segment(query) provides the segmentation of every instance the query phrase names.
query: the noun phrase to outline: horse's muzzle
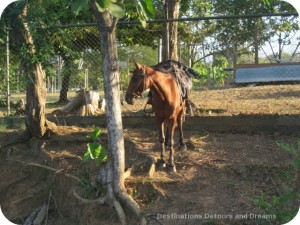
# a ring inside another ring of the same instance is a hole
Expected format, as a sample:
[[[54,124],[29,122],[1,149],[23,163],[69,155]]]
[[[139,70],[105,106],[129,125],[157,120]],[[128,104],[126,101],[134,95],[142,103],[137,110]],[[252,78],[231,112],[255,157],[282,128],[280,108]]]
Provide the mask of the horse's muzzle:
[[[128,104],[133,105],[134,103],[133,98],[134,100],[134,98],[133,94],[127,93],[126,92],[125,99],[125,100]]]

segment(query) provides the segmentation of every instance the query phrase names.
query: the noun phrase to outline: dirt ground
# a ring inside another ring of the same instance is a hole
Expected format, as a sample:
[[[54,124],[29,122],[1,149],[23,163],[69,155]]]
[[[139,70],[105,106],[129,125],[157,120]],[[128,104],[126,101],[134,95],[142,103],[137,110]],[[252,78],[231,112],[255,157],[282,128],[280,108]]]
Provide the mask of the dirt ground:
[[[124,130],[125,137],[126,167],[133,168],[132,176],[125,181],[128,192],[142,208],[147,216],[149,224],[180,225],[225,225],[281,224],[275,215],[276,211],[266,211],[256,203],[263,198],[269,201],[274,197],[281,195],[290,184],[287,173],[294,173],[291,163],[292,157],[277,146],[278,142],[294,145],[299,141],[299,133],[289,134],[278,132],[267,133],[263,132],[225,132],[185,129],[185,141],[189,150],[182,152],[176,148],[175,162],[177,167],[177,174],[170,174],[165,170],[157,170],[152,177],[148,177],[149,157],[159,158],[160,152],[157,133],[154,128],[128,127]],[[73,196],[73,190],[76,189],[84,197],[92,199],[97,197],[102,190],[91,185],[91,178],[97,175],[97,168],[93,162],[82,164],[82,157],[87,148],[87,136],[92,130],[92,126],[61,126],[60,135],[50,136],[42,140],[32,140],[27,143],[20,143],[0,150],[0,207],[8,219],[21,225],[33,211],[44,204],[49,205],[47,225],[68,225],[119,224],[115,211],[107,205],[85,205]],[[287,86],[280,87],[271,93],[270,89],[254,87],[250,93],[249,87],[227,90],[202,91],[200,97],[194,94],[191,99],[199,106],[198,114],[213,116],[218,115],[228,116],[239,115],[263,114],[263,105],[269,114],[299,116],[300,112],[299,98],[300,94],[300,85],[295,85],[293,89],[284,90]],[[21,132],[18,127],[0,131],[0,142],[2,146]],[[79,183],[73,176],[80,177],[83,181]],[[300,199],[295,199],[295,204],[300,206]],[[130,224],[135,224],[133,218],[129,218]],[[124,115],[133,113],[125,109]],[[249,96],[251,103],[246,101],[245,96]],[[204,99],[210,99],[210,105]],[[143,124],[142,116],[139,123]],[[257,103],[255,108],[253,101]]]

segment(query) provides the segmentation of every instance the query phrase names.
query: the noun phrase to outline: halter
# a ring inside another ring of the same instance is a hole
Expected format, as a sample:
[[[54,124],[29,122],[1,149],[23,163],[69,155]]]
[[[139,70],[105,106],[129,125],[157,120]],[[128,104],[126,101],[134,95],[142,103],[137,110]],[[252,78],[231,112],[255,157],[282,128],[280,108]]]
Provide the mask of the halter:
[[[142,74],[139,75],[143,77],[143,83],[144,81],[143,86],[143,88],[141,94],[137,94],[136,91],[141,83],[142,81],[142,79],[139,79],[139,82],[133,90],[134,91],[132,91],[128,93],[129,92],[125,93],[128,95],[132,95],[134,97],[142,96],[142,94],[145,90],[146,83],[145,85],[146,76],[147,78],[149,77],[145,72],[143,69]]]

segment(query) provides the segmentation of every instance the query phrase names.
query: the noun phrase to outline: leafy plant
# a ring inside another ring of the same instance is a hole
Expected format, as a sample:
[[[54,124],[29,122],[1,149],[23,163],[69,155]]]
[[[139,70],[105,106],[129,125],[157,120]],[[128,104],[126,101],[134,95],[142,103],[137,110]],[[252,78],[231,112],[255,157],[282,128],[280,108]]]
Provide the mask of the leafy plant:
[[[300,139],[295,145],[291,145],[284,143],[277,143],[277,146],[284,151],[290,154],[291,160],[292,171],[283,171],[282,173],[287,181],[287,185],[282,186],[283,191],[281,195],[275,196],[268,198],[264,195],[262,195],[255,201],[257,205],[263,209],[269,214],[276,215],[276,218],[280,224],[288,222],[292,220],[297,213],[299,205],[300,191]]]
[[[87,145],[87,151],[84,155],[83,158],[83,162],[86,162],[92,159],[93,160],[95,160],[96,164],[99,165],[100,165],[107,160],[107,150],[104,146],[99,143],[100,137],[102,133],[101,129],[99,128],[94,128],[94,129],[90,135],[87,137],[91,140]]]

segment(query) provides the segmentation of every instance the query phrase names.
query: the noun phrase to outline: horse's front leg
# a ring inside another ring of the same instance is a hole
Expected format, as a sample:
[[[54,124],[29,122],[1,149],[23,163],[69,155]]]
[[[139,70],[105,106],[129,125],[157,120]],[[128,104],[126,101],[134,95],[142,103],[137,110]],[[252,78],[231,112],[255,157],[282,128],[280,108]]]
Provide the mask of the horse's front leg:
[[[158,162],[158,168],[161,169],[165,168],[166,167],[166,163],[164,157],[165,159],[165,140],[164,127],[164,123],[161,121],[157,119],[157,122],[159,126],[159,141],[161,145],[161,151],[160,160]]]
[[[169,171],[171,173],[175,173],[176,171],[176,167],[174,161],[174,133],[176,125],[176,121],[172,120],[170,121],[169,121],[167,133],[168,137],[168,141],[167,145],[169,149],[170,154],[169,157],[169,162],[170,166]]]

